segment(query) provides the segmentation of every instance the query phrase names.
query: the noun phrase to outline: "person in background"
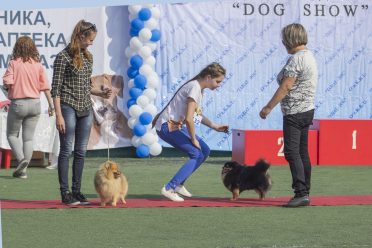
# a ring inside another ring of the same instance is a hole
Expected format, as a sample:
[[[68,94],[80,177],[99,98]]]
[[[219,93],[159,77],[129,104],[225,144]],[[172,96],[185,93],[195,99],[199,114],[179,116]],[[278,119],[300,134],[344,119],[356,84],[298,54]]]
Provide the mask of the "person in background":
[[[12,151],[17,161],[17,166],[13,173],[13,177],[24,179],[28,178],[27,177],[26,171],[32,157],[33,151],[33,142],[35,130],[41,111],[40,92],[44,92],[49,105],[48,112],[51,117],[54,112],[53,104],[50,92],[50,87],[47,78],[45,70],[40,62],[40,55],[32,39],[26,36],[19,37],[14,46],[9,64],[3,78],[3,86],[8,92],[8,97],[11,101],[7,118],[7,138]],[[22,140],[19,139],[19,134],[22,127]]]
[[[277,78],[279,86],[272,98],[262,109],[259,114],[261,118],[265,119],[276,105],[280,102],[283,115],[284,151],[286,160],[288,161],[292,176],[292,186],[295,195],[284,207],[293,207],[306,206],[310,204],[309,194],[310,192],[311,170],[311,164],[308,149],[308,132],[314,116],[316,87],[318,75],[317,70],[317,64],[313,54],[307,47],[307,34],[305,28],[300,24],[295,23],[287,26],[282,29],[281,34],[282,42],[288,53],[292,55],[279,73]]]
[[[92,45],[97,33],[96,25],[81,19],[75,26],[71,36],[71,40],[67,47],[57,54],[54,62],[54,66],[52,88],[52,93],[56,114],[56,125],[59,132],[60,142],[60,150],[58,158],[58,173],[62,203],[69,205],[86,205],[90,203],[82,192],[81,194],[81,183],[86,152],[93,118],[91,94],[105,98],[109,98],[111,94],[111,89],[97,89],[92,87],[91,82],[91,78],[93,62],[93,55],[88,51],[88,47]],[[70,192],[68,180],[69,159],[74,144],[73,160],[72,165],[72,186]]]
[[[161,190],[161,194],[171,200],[180,202],[185,200],[180,196],[192,197],[192,194],[184,187],[185,182],[192,174],[207,158],[210,152],[210,148],[200,137],[196,135],[195,126],[203,124],[219,132],[228,132],[228,126],[224,125],[216,124],[203,115],[201,108],[204,88],[213,90],[219,87],[224,78],[226,72],[224,68],[217,63],[213,63],[203,69],[200,73],[180,87],[168,104],[165,107],[153,120],[153,126],[155,126],[158,136],[163,140],[179,150],[187,153],[190,159],[184,164],[176,174]]]

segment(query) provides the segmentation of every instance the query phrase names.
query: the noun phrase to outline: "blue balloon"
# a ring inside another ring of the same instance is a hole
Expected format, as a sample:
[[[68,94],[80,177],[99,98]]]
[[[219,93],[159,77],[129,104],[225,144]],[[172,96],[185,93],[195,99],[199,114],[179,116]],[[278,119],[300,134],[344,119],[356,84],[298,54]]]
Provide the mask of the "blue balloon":
[[[131,37],[134,37],[139,35],[139,30],[132,28],[131,27],[129,33]]]
[[[143,61],[142,57],[138,55],[135,55],[131,57],[130,60],[131,67],[137,70],[142,66],[143,62]]]
[[[145,126],[141,124],[136,124],[133,128],[133,132],[136,136],[141,137],[145,134],[147,130]]]
[[[141,94],[142,96],[143,90],[136,87],[132,87],[129,91],[129,95],[132,96],[130,97],[136,100]]]
[[[134,84],[137,88],[142,89],[144,89],[147,83],[147,81],[146,77],[140,74],[138,75],[134,78]]]
[[[132,105],[136,104],[136,99],[132,98],[128,100],[127,103],[127,108],[129,109]]]
[[[142,125],[147,125],[151,123],[153,118],[151,114],[147,112],[143,112],[139,117],[139,120]]]
[[[148,146],[143,144],[139,146],[136,149],[136,155],[140,158],[144,158],[149,156],[150,152],[150,150]]]
[[[128,77],[132,79],[133,78],[134,78],[139,74],[138,70],[137,70],[134,68],[133,67],[129,67],[127,71],[127,73]]]
[[[138,15],[139,19],[143,21],[147,21],[148,20],[151,18],[151,10],[147,8],[143,8],[139,11]]]
[[[131,28],[135,29],[133,30],[138,30],[138,31],[142,29],[144,26],[144,22],[138,18],[134,19],[131,22]]]
[[[154,29],[150,32],[152,32],[152,37],[151,35],[150,41],[156,42],[160,40],[161,36],[160,30],[156,29]]]

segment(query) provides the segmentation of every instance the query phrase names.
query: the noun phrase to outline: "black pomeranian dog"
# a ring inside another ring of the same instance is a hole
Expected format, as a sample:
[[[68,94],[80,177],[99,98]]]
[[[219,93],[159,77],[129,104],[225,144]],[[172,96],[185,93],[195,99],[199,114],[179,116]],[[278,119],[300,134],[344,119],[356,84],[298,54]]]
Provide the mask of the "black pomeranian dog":
[[[255,166],[250,166],[242,165],[236,162],[237,161],[226,162],[222,169],[221,175],[224,186],[230,191],[231,191],[233,195],[231,200],[237,200],[241,192],[245,190],[255,190],[259,195],[259,199],[264,199],[266,193],[270,190],[272,183],[271,178],[267,171],[271,165],[266,161],[261,159],[256,162]]]

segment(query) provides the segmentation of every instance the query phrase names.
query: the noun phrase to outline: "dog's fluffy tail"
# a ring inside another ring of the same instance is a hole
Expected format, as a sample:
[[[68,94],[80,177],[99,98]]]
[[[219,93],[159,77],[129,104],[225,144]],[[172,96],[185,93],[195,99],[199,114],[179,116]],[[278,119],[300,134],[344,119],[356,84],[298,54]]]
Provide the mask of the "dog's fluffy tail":
[[[254,167],[259,171],[263,171],[265,172],[269,169],[270,165],[266,160],[262,159],[261,159],[256,162]]]

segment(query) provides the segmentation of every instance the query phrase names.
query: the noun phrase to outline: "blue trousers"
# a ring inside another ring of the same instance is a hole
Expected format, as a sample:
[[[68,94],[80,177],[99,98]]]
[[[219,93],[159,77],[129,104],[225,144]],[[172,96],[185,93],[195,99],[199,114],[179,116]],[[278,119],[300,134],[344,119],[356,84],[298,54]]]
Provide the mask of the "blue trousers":
[[[65,104],[61,104],[61,110],[65,123],[65,134],[59,133],[60,141],[60,151],[58,159],[58,173],[61,193],[69,190],[68,176],[69,168],[69,158],[71,154],[73,145],[74,143],[74,148],[72,168],[72,192],[80,192],[82,175],[83,171],[85,156],[93,119],[93,113],[91,110],[88,116],[76,117],[76,110],[70,106]]]
[[[177,149],[184,152],[188,155],[190,159],[183,165],[175,175],[165,186],[166,190],[173,189],[180,185],[183,185],[185,182],[198,167],[206,160],[210,153],[210,149],[208,146],[200,137],[196,136],[197,140],[198,140],[201,147],[201,150],[194,146],[191,142],[191,140],[186,127],[184,127],[180,130],[169,132],[167,123],[163,123],[159,132],[157,129],[157,133],[160,138]]]

